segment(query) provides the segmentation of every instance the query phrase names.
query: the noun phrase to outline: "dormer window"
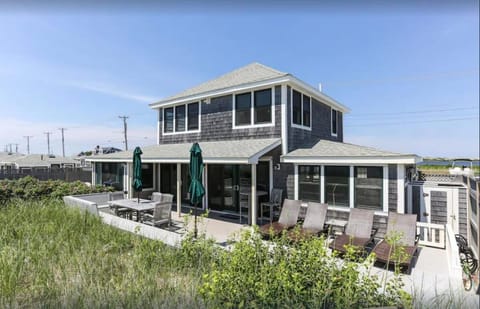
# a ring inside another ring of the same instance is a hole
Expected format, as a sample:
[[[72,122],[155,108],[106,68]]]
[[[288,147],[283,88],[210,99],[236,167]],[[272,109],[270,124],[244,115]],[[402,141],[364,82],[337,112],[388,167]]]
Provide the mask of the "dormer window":
[[[301,128],[309,130],[311,129],[311,97],[308,96],[297,91],[292,89],[291,99],[292,105],[292,117],[291,122],[293,127]]]
[[[338,114],[337,110],[333,109],[331,109],[331,135],[333,136],[337,136],[338,128]]]
[[[192,103],[179,105],[171,107],[164,108],[163,113],[164,118],[163,133],[165,134],[182,133],[199,132],[199,117],[200,113],[199,102],[194,102]]]

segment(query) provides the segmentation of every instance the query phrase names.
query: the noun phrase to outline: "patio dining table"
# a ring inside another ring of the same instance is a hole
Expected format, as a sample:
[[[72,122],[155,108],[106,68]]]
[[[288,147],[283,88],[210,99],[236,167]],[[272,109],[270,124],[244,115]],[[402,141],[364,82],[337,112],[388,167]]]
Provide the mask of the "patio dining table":
[[[130,209],[137,212],[136,213],[137,221],[139,221],[141,211],[142,212],[153,210],[155,207],[155,202],[152,201],[147,199],[140,199],[138,202],[138,199],[119,199],[121,200],[116,200],[110,201],[108,202],[110,206],[115,207],[121,207]]]

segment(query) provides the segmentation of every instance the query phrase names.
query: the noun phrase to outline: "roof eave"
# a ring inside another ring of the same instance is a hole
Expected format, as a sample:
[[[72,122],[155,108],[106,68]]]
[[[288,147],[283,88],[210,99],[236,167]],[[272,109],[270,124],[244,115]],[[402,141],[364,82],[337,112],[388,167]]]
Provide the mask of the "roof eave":
[[[414,155],[385,156],[346,156],[342,157],[334,156],[292,156],[287,155],[285,156],[281,156],[280,161],[283,163],[312,164],[416,164],[422,161],[421,157]]]
[[[178,98],[161,100],[148,105],[153,109],[155,109],[171,105],[204,99],[228,94],[233,92],[244,91],[253,88],[284,83],[290,83],[298,87],[307,92],[315,97],[319,98],[321,102],[326,103],[334,107],[344,113],[349,113],[350,109],[332,98],[326,95],[304,82],[290,74],[286,74],[285,76],[278,77],[255,82],[242,84],[230,87],[208,91],[188,96]]]

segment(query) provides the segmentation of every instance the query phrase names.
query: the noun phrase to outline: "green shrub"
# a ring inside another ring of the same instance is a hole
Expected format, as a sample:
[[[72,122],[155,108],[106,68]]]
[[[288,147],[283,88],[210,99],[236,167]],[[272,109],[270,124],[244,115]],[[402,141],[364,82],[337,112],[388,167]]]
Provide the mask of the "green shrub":
[[[0,202],[3,203],[15,198],[30,200],[48,198],[52,198],[59,199],[66,195],[71,195],[92,193],[110,191],[114,190],[110,187],[104,187],[100,186],[90,187],[84,183],[79,181],[73,182],[67,182],[59,180],[53,180],[41,181],[30,176],[26,176],[17,180],[4,180],[0,181]]]
[[[209,307],[218,308],[256,307],[261,308],[279,307],[284,308],[358,308],[395,305],[403,306],[403,291],[388,289],[388,293],[382,293],[388,286],[382,288],[380,280],[369,272],[373,265],[373,258],[359,258],[353,255],[356,251],[352,248],[342,260],[329,254],[323,238],[312,238],[292,246],[284,236],[275,240],[271,243],[262,241],[257,232],[245,232],[240,241],[235,244],[231,252],[223,252],[213,263],[210,271],[204,274],[200,293]],[[398,276],[394,280],[400,280]]]

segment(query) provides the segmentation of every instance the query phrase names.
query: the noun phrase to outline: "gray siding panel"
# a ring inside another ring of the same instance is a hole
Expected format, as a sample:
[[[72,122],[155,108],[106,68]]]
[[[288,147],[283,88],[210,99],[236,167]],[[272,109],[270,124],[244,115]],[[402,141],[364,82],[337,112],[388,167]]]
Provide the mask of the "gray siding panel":
[[[389,164],[388,167],[388,210],[393,212],[397,212],[398,210],[398,201],[397,172],[397,165],[395,164]]]
[[[268,127],[237,129],[233,129],[233,125],[232,104],[233,96],[229,95],[212,98],[209,104],[205,103],[201,103],[201,129],[199,133],[190,133],[167,135],[162,135],[163,120],[162,116],[159,117],[161,128],[159,140],[160,144],[179,143],[189,143],[205,141],[224,140],[231,140],[271,138],[281,138],[281,87],[277,86],[274,91],[274,109],[275,125]]]
[[[343,142],[343,114],[338,111],[338,128],[337,137],[331,136],[331,107],[312,98],[312,126],[311,131],[293,127],[291,125],[292,110],[291,97],[291,88],[287,86],[287,108],[288,140],[288,151],[292,151],[306,144],[312,145],[322,139]]]
[[[459,233],[466,238],[467,238],[467,209],[468,205],[467,198],[467,192],[465,188],[459,188],[459,218]]]
[[[431,222],[437,224],[446,224],[447,222],[447,192],[441,191],[433,191],[432,189],[431,194],[431,200],[430,198],[431,204]]]

